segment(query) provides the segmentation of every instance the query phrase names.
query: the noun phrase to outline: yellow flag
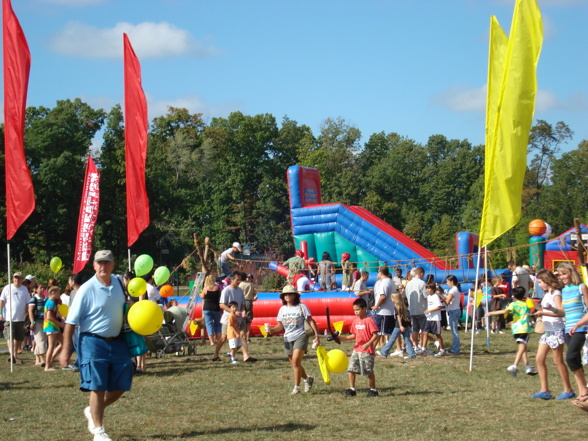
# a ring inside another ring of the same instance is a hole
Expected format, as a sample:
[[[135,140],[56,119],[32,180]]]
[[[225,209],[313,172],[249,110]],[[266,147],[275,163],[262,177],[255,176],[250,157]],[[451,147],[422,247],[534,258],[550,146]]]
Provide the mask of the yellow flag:
[[[543,40],[541,16],[536,0],[517,0],[512,21],[510,37],[506,38],[495,18],[491,21],[491,39],[490,43],[486,126],[485,173],[485,192],[480,231],[480,247],[485,246],[513,227],[520,219],[523,181],[526,167],[528,137],[532,123],[537,86],[536,69]]]

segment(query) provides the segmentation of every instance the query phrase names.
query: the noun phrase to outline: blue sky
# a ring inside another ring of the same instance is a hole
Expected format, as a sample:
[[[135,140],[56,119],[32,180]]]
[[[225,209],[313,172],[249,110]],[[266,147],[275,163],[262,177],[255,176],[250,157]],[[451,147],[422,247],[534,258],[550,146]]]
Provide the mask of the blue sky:
[[[480,144],[484,143],[485,97],[490,16],[496,15],[505,32],[509,32],[514,0],[100,0],[11,0],[27,37],[33,59],[27,105],[54,107],[57,100],[80,98],[95,108],[110,109],[115,103],[123,103],[122,33],[127,32],[142,65],[143,83],[151,118],[165,113],[168,105],[188,108],[192,113],[201,112],[208,119],[238,110],[246,114],[271,113],[280,122],[284,116],[310,126],[316,135],[324,119],[340,117],[361,130],[364,143],[372,133],[393,131],[422,143],[435,133]],[[539,89],[535,117],[550,122],[565,121],[575,133],[574,140],[564,150],[575,148],[580,141],[588,138],[588,68],[588,34],[585,30],[588,16],[588,0],[539,0],[544,22],[544,42],[538,70]]]

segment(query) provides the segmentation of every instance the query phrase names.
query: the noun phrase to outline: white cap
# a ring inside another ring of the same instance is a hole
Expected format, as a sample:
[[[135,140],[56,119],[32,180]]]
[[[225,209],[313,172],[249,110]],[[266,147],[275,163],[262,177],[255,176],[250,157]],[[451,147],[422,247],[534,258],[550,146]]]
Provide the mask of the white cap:
[[[234,247],[238,249],[240,253],[241,251],[242,253],[242,249],[241,246],[239,242],[234,242],[232,245],[232,247]]]
[[[37,278],[33,275],[30,274],[26,276],[25,279],[30,280]]]

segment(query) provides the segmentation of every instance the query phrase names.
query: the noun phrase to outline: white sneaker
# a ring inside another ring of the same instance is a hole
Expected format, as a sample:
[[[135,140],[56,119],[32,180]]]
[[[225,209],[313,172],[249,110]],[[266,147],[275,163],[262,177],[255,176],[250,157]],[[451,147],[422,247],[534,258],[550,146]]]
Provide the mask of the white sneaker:
[[[499,330],[498,332],[499,334],[503,334],[505,333],[501,330]]]
[[[292,389],[291,395],[295,395],[300,394],[300,387],[298,386],[294,386],[293,391]]]
[[[87,425],[88,431],[92,434],[94,434],[95,426],[92,418],[91,411],[89,406],[87,406],[83,411],[84,415],[87,420]]]
[[[517,375],[518,369],[516,365],[512,365],[508,367],[507,370],[513,377],[516,377]]]
[[[231,364],[239,364],[239,361],[235,359],[233,359],[232,361],[231,359]]]
[[[419,347],[418,347],[416,348],[415,349],[415,354],[419,355],[423,354],[423,350]]]
[[[435,353],[435,357],[441,357],[447,355],[447,351],[445,349],[441,349],[436,355]]]
[[[310,391],[312,388],[314,382],[314,378],[309,376],[308,376],[306,380],[305,381],[304,388],[304,392],[310,392]]]
[[[377,355],[385,358],[379,349],[378,351],[377,349],[376,354]]]
[[[392,357],[398,356],[402,356],[403,354],[404,353],[400,350],[397,350],[395,351],[391,354],[389,355]]]
[[[101,431],[94,434],[94,441],[113,441],[104,430],[101,430]]]
[[[525,373],[528,375],[537,375],[538,373],[538,371],[534,369],[534,368],[530,366],[526,366],[525,369]]]
[[[424,354],[429,355],[435,355],[435,352],[427,348],[425,348],[425,350],[423,352]]]

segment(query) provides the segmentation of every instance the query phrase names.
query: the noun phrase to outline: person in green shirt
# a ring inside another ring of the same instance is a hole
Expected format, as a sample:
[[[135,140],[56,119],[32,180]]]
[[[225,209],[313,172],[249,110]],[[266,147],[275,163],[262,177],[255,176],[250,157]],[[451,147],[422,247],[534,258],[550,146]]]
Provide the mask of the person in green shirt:
[[[517,353],[515,357],[514,364],[508,367],[507,370],[513,377],[517,377],[518,367],[519,363],[522,359],[525,365],[525,373],[528,375],[535,375],[538,373],[534,368],[530,366],[527,351],[527,345],[529,337],[533,330],[529,320],[531,313],[531,309],[525,299],[526,289],[520,286],[512,290],[515,301],[509,304],[506,309],[489,312],[485,315],[487,317],[505,314],[512,313],[513,319],[511,326],[511,330],[518,347]]]

